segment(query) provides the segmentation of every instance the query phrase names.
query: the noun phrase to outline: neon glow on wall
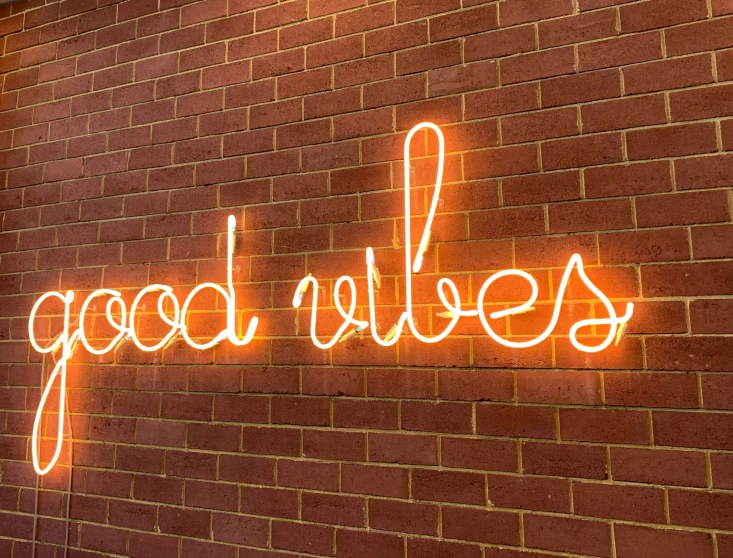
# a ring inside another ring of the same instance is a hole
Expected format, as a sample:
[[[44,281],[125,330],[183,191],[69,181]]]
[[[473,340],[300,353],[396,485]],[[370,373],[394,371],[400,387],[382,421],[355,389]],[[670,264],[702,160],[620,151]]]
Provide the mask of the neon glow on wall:
[[[545,330],[534,338],[524,341],[505,339],[492,329],[490,321],[531,311],[538,295],[538,284],[530,274],[522,270],[508,269],[493,274],[482,285],[478,293],[475,308],[467,309],[462,306],[457,286],[450,278],[441,278],[437,285],[437,295],[446,311],[437,314],[447,320],[444,330],[434,336],[425,336],[418,330],[413,311],[412,275],[420,272],[424,255],[429,246],[432,225],[440,198],[445,154],[444,138],[437,125],[425,122],[412,127],[404,143],[405,271],[405,310],[383,338],[377,330],[375,287],[381,288],[381,277],[373,248],[367,247],[365,262],[367,272],[369,321],[356,319],[357,293],[355,281],[351,276],[341,276],[334,285],[334,306],[344,321],[333,336],[325,342],[318,339],[316,332],[318,305],[318,280],[310,275],[301,280],[296,289],[292,304],[298,309],[311,286],[313,290],[311,310],[310,336],[315,346],[325,350],[340,342],[345,342],[368,329],[377,344],[387,347],[397,343],[406,324],[414,337],[425,343],[437,343],[448,336],[462,317],[478,317],[487,334],[498,343],[511,348],[521,349],[534,346],[546,339],[557,325],[565,292],[573,270],[600,301],[609,315],[604,318],[591,318],[574,322],[569,331],[569,340],[577,350],[589,353],[599,352],[622,339],[633,312],[633,303],[627,303],[625,313],[619,316],[608,298],[591,281],[585,273],[581,257],[576,253],[569,259],[557,292],[551,319]],[[62,352],[45,386],[34,421],[32,435],[32,455],[34,468],[39,475],[47,474],[55,465],[61,452],[64,420],[58,420],[58,431],[53,456],[45,467],[40,466],[38,447],[43,411],[56,379],[59,383],[59,416],[63,416],[65,409],[67,363],[71,357],[75,345],[78,341],[92,354],[101,355],[117,349],[123,340],[130,339],[140,351],[151,352],[163,349],[178,335],[193,349],[206,350],[226,341],[236,346],[244,346],[253,339],[258,323],[258,317],[252,317],[243,338],[237,333],[235,324],[236,300],[232,277],[232,262],[236,221],[235,216],[229,216],[227,232],[227,289],[216,283],[204,283],[194,287],[181,306],[170,285],[155,284],[144,287],[130,305],[129,312],[120,292],[112,289],[100,289],[91,293],[80,309],[77,328],[71,331],[71,308],[75,295],[73,291],[44,293],[35,303],[29,318],[29,338],[34,349],[40,353]],[[432,130],[437,135],[439,146],[437,177],[427,221],[414,256],[412,248],[410,204],[410,144],[415,134],[422,129]],[[187,325],[188,310],[195,296],[204,289],[212,289],[222,296],[226,304],[227,326],[209,342],[198,342],[190,336]],[[513,277],[527,282],[531,288],[531,295],[523,304],[486,315],[484,304],[488,290],[495,281],[505,277]],[[157,302],[157,312],[162,321],[170,328],[166,335],[155,345],[143,345],[135,326],[135,316],[144,294],[159,292]],[[34,327],[37,312],[48,299],[56,298],[64,304],[63,332],[47,346],[41,346],[35,336]],[[100,297],[108,297],[105,309],[106,319],[117,334],[106,346],[99,348],[93,346],[86,337],[85,320],[91,302]],[[608,332],[597,345],[588,345],[578,340],[578,330],[596,326],[608,326]],[[349,309],[344,309],[341,300],[343,284],[348,285]],[[166,301],[172,309],[172,316],[165,310]]]

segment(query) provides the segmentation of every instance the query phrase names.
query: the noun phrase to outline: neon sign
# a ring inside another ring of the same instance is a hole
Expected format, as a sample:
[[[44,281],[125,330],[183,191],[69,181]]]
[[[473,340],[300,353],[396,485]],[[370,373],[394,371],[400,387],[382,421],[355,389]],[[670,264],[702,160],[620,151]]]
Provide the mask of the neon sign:
[[[462,317],[478,317],[486,333],[496,342],[511,348],[521,349],[536,345],[546,339],[556,327],[571,273],[575,269],[583,282],[601,302],[609,316],[604,318],[591,318],[574,322],[569,331],[569,340],[577,350],[590,353],[602,351],[615,341],[617,345],[624,336],[633,311],[633,303],[627,303],[625,313],[619,316],[608,298],[591,281],[585,273],[581,257],[575,253],[569,260],[558,289],[551,319],[545,330],[534,338],[524,341],[506,339],[494,331],[489,321],[533,311],[538,294],[538,284],[530,274],[522,270],[510,269],[494,273],[481,285],[474,309],[463,308],[457,286],[451,279],[444,277],[437,282],[437,295],[445,310],[437,315],[449,320],[439,335],[425,336],[418,330],[413,311],[412,277],[419,273],[430,241],[432,225],[439,202],[443,176],[445,147],[442,133],[436,124],[425,122],[412,127],[404,143],[405,269],[405,308],[397,321],[382,339],[377,330],[375,287],[381,288],[381,278],[374,251],[370,246],[366,250],[369,320],[356,319],[357,293],[354,278],[342,275],[334,284],[334,307],[344,321],[333,336],[323,343],[316,335],[318,304],[318,280],[310,274],[298,283],[292,303],[295,308],[300,307],[310,286],[313,291],[311,310],[310,337],[316,347],[326,350],[341,342],[345,342],[368,329],[375,342],[386,347],[397,344],[406,324],[414,337],[425,343],[437,343],[448,336]],[[75,344],[79,342],[92,354],[101,355],[115,350],[128,338],[142,351],[151,352],[163,349],[178,335],[190,346],[198,350],[207,350],[226,340],[237,346],[244,346],[253,339],[258,323],[258,317],[252,317],[243,338],[237,333],[235,323],[236,300],[232,277],[232,262],[236,221],[235,216],[229,216],[227,231],[227,289],[216,283],[204,283],[194,287],[181,306],[170,285],[155,284],[144,287],[133,300],[128,310],[120,292],[112,289],[100,289],[91,293],[83,303],[79,312],[77,329],[71,331],[71,308],[75,295],[73,291],[44,293],[35,303],[29,318],[29,338],[34,349],[42,354],[62,351],[45,386],[34,421],[32,435],[32,455],[34,468],[39,475],[47,474],[58,460],[63,442],[63,421],[59,419],[56,443],[51,460],[45,467],[41,466],[38,453],[38,443],[43,411],[55,380],[59,379],[59,416],[63,416],[65,409],[67,363],[71,358]],[[415,134],[424,128],[437,134],[439,145],[437,178],[426,223],[415,256],[412,248],[410,204],[411,189],[410,144]],[[215,290],[226,303],[226,326],[211,341],[199,342],[190,337],[187,319],[189,308],[196,295],[205,288]],[[528,283],[532,293],[523,304],[486,315],[484,304],[488,291],[494,282],[505,277],[514,277]],[[157,293],[157,315],[170,328],[165,336],[155,345],[143,345],[136,330],[135,317],[142,298],[149,293]],[[40,346],[34,332],[36,314],[43,303],[53,297],[64,304],[64,330],[47,346]],[[100,297],[109,297],[105,309],[106,320],[116,332],[115,337],[104,347],[93,347],[85,334],[85,321],[91,302]],[[583,343],[577,337],[579,329],[608,325],[608,332],[596,346]],[[347,311],[341,303],[342,287],[348,286],[349,306]]]

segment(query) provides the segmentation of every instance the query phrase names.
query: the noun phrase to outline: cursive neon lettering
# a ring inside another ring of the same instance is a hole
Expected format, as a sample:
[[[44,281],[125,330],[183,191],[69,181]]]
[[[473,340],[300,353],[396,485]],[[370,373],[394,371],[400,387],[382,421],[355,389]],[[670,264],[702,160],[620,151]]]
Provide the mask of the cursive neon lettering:
[[[624,314],[619,316],[608,298],[587,276],[580,256],[574,253],[566,266],[556,295],[551,319],[544,331],[531,339],[520,341],[505,338],[495,332],[489,321],[534,311],[539,290],[536,280],[527,272],[514,268],[493,273],[480,287],[474,308],[465,308],[462,304],[458,288],[450,278],[442,277],[437,282],[437,296],[445,310],[436,314],[447,321],[441,332],[431,336],[423,335],[418,329],[413,307],[412,276],[420,272],[431,239],[431,229],[440,198],[445,160],[445,144],[442,132],[435,124],[424,122],[413,127],[406,137],[403,154],[404,176],[404,223],[405,307],[397,321],[382,339],[377,331],[376,290],[381,288],[382,280],[373,248],[367,246],[365,262],[368,293],[369,320],[357,319],[357,288],[353,278],[345,275],[338,278],[334,284],[333,303],[343,321],[333,336],[324,342],[317,337],[318,294],[320,290],[317,278],[310,273],[297,284],[292,302],[293,307],[300,308],[308,290],[312,290],[310,336],[314,345],[324,350],[352,339],[369,328],[374,342],[387,348],[398,342],[406,325],[413,336],[423,343],[437,343],[449,336],[462,317],[478,317],[486,333],[499,344],[516,349],[529,348],[547,339],[556,327],[571,273],[575,270],[582,281],[600,301],[609,317],[584,319],[573,323],[568,334],[569,340],[577,350],[590,353],[602,351],[614,342],[619,343],[626,333],[628,322],[633,313],[633,303],[627,303]],[[128,310],[120,292],[112,289],[97,289],[88,296],[80,309],[77,329],[71,332],[70,317],[74,292],[48,292],[39,297],[29,314],[29,337],[33,348],[40,353],[62,352],[45,386],[34,421],[32,437],[33,467],[40,476],[48,473],[58,460],[61,451],[64,420],[59,420],[54,453],[45,467],[41,466],[38,448],[43,412],[55,380],[59,385],[59,416],[66,412],[66,371],[75,345],[78,341],[92,354],[101,355],[115,350],[128,338],[141,351],[152,352],[164,349],[179,335],[193,349],[207,350],[226,340],[236,346],[244,346],[253,339],[258,323],[256,315],[251,318],[243,336],[237,330],[236,299],[232,275],[232,264],[235,241],[236,218],[229,215],[227,223],[227,254],[226,287],[209,282],[194,286],[181,306],[170,285],[154,284],[140,289]],[[425,129],[436,134],[438,141],[438,161],[435,185],[425,227],[413,255],[410,206],[411,198],[410,145],[415,133]],[[226,326],[209,341],[198,341],[191,337],[188,327],[189,310],[196,295],[204,289],[213,289],[226,303]],[[520,305],[486,314],[484,307],[488,291],[495,282],[505,276],[527,281],[531,289],[531,295]],[[141,341],[136,328],[136,318],[143,296],[157,292],[157,315],[170,328],[159,342],[148,346]],[[64,304],[63,331],[46,347],[38,343],[34,329],[36,315],[43,304],[54,297]],[[90,343],[85,332],[87,314],[93,300],[108,296],[104,317],[117,333],[107,345],[98,349]],[[608,332],[597,345],[589,345],[578,340],[578,330],[608,325]],[[341,297],[349,297],[348,310],[342,304]],[[348,294],[340,291],[348,285]]]
[[[508,347],[518,349],[531,347],[544,341],[552,332],[557,325],[567,285],[574,267],[585,285],[597,296],[608,313],[609,318],[592,318],[579,321],[572,326],[569,332],[569,340],[577,350],[590,353],[602,351],[616,339],[617,345],[626,332],[627,324],[633,313],[633,303],[627,303],[625,314],[618,316],[610,300],[590,280],[584,270],[582,259],[578,254],[574,254],[567,265],[556,297],[551,320],[547,327],[541,334],[527,341],[515,341],[501,337],[492,329],[484,310],[484,303],[489,287],[500,278],[513,276],[528,281],[532,291],[530,297],[521,305],[492,313],[488,316],[492,319],[519,315],[533,310],[538,294],[538,282],[528,273],[521,270],[504,270],[491,275],[480,288],[475,309],[462,309],[458,288],[450,278],[441,278],[437,285],[437,295],[446,310],[437,315],[450,320],[442,331],[433,337],[425,336],[418,331],[413,311],[412,276],[420,271],[431,236],[431,228],[439,202],[443,176],[445,146],[443,134],[436,124],[425,122],[414,126],[406,137],[403,154],[404,183],[405,255],[405,309],[384,338],[380,337],[375,327],[371,327],[372,338],[379,344],[386,347],[391,346],[398,342],[406,324],[414,337],[425,343],[436,343],[446,338],[454,329],[461,317],[478,317],[487,334],[498,343]],[[438,160],[436,182],[426,223],[414,259],[412,253],[410,201],[411,185],[410,144],[415,134],[424,128],[435,133],[438,139]],[[353,319],[353,312],[346,315],[342,312],[337,291],[334,295],[337,308],[345,320],[336,337],[340,336],[348,325],[353,324],[361,331],[376,323],[375,282],[378,290],[381,286],[381,279],[373,249],[366,248],[366,258],[370,322],[360,322]],[[590,328],[596,326],[610,326],[607,334],[599,345],[587,345],[578,340],[578,331],[582,328]],[[333,343],[322,345],[315,336],[316,298],[314,294],[311,321],[311,338],[316,345],[322,348],[329,348]],[[308,283],[300,282],[298,295],[292,304],[297,308],[303,296],[303,289],[310,283],[317,288],[317,281],[309,276]],[[345,281],[353,285],[353,278],[343,275],[337,280],[337,285]]]

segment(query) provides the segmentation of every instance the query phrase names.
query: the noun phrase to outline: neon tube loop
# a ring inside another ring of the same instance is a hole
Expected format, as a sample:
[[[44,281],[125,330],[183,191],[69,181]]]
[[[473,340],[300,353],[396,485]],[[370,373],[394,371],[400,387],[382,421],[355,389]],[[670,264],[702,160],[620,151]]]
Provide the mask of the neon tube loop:
[[[43,411],[53,383],[59,379],[59,413],[62,417],[66,408],[66,383],[67,363],[71,357],[75,343],[79,340],[90,353],[100,355],[117,349],[130,338],[140,351],[151,352],[166,348],[180,335],[193,349],[206,350],[226,340],[237,346],[244,346],[253,339],[258,323],[258,317],[251,318],[243,338],[237,332],[236,300],[232,276],[236,218],[229,215],[227,223],[227,254],[226,287],[208,282],[196,286],[181,305],[170,286],[159,284],[150,285],[139,291],[128,310],[120,292],[112,289],[100,289],[91,293],[81,307],[78,328],[70,333],[70,306],[74,299],[74,291],[44,293],[36,302],[30,314],[29,325],[29,339],[34,349],[40,353],[49,353],[63,347],[62,356],[54,368],[44,389],[34,421],[32,440],[33,466],[40,476],[52,469],[60,454],[63,434],[63,420],[59,420],[55,450],[50,462],[45,467],[41,467],[37,450]],[[475,309],[462,309],[459,290],[450,278],[440,278],[437,284],[437,295],[445,310],[437,315],[450,320],[441,333],[427,337],[418,331],[413,309],[412,276],[420,271],[430,242],[432,224],[440,201],[445,159],[445,143],[441,131],[435,124],[424,122],[412,128],[407,135],[404,146],[405,308],[384,338],[380,337],[375,326],[371,328],[372,339],[381,346],[389,347],[398,342],[406,323],[413,336],[423,343],[437,343],[448,336],[461,318],[478,316],[487,334],[499,344],[512,348],[527,348],[540,343],[548,337],[556,327],[571,272],[576,269],[581,280],[602,303],[609,317],[584,319],[573,324],[569,331],[570,342],[580,351],[591,353],[605,349],[614,341],[618,344],[625,334],[627,324],[633,313],[633,303],[627,303],[625,313],[619,317],[608,298],[587,278],[581,257],[576,253],[569,259],[556,295],[552,317],[546,329],[534,338],[526,341],[514,341],[500,336],[492,328],[488,320],[521,314],[533,310],[538,294],[537,282],[528,272],[514,269],[500,271],[490,276],[482,285],[478,293]],[[333,295],[335,308],[344,321],[331,339],[323,343],[317,336],[318,280],[310,274],[299,282],[291,304],[298,309],[310,286],[313,290],[310,323],[310,338],[316,346],[325,350],[354,337],[372,324],[376,324],[375,282],[381,288],[381,278],[373,249],[369,246],[366,251],[369,321],[357,319],[357,289],[352,276],[342,276],[335,282]],[[411,189],[410,143],[417,132],[423,130],[434,132],[438,139],[438,165],[434,191],[424,230],[413,258],[410,205]],[[188,333],[187,318],[192,300],[202,289],[214,289],[226,303],[226,327],[208,342],[197,342]],[[485,315],[484,305],[488,291],[493,283],[502,277],[516,277],[529,283],[532,293],[523,304]],[[135,323],[138,308],[144,294],[159,292],[157,300],[157,314],[170,329],[158,343],[146,346],[139,338]],[[64,330],[48,347],[39,346],[35,336],[34,323],[39,307],[51,298],[56,298],[64,304]],[[104,316],[117,333],[112,341],[102,348],[92,346],[85,334],[85,317],[93,298],[108,296]],[[609,325],[609,331],[598,345],[589,345],[577,340],[580,329]],[[348,284],[350,297],[348,310],[343,308],[341,288]],[[115,309],[120,319],[114,316]]]
[[[312,285],[313,290],[310,325],[310,335],[313,343],[318,347],[325,350],[330,348],[336,344],[341,339],[349,325],[355,325],[360,331],[369,326],[369,322],[354,319],[354,315],[356,310],[356,286],[353,279],[348,276],[342,276],[336,282],[334,288],[334,302],[337,310],[344,321],[330,341],[323,343],[317,338],[316,328],[319,286],[316,278],[309,274],[299,282],[292,304],[294,308],[300,308],[303,297],[309,285]],[[350,290],[350,300],[349,311],[345,312],[341,303],[340,290],[344,282],[348,283]]]
[[[32,309],[29,320],[29,338],[33,348],[41,354],[54,352],[59,346],[63,348],[62,358],[57,362],[44,388],[34,420],[32,433],[31,446],[33,466],[38,475],[44,475],[52,469],[60,456],[63,440],[64,421],[62,420],[65,410],[67,366],[74,345],[80,334],[80,328],[69,336],[70,306],[74,299],[74,291],[67,291],[65,296],[57,292],[48,292],[41,296]],[[46,347],[41,347],[36,340],[33,326],[38,306],[51,297],[60,299],[64,304],[64,330],[53,343]],[[47,466],[41,469],[38,452],[39,439],[45,405],[57,376],[59,377],[59,416],[56,441],[53,455]]]

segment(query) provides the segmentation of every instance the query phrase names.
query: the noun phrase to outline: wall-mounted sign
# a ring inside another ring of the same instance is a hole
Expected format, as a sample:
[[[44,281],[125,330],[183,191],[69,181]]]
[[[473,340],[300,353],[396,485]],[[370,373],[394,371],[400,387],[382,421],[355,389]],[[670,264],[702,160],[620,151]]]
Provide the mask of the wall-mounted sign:
[[[627,303],[625,313],[619,316],[608,298],[591,281],[585,273],[581,257],[577,254],[572,256],[565,269],[556,296],[551,320],[543,332],[530,340],[516,341],[504,338],[493,330],[490,321],[531,311],[538,295],[538,284],[528,272],[514,269],[503,270],[490,276],[479,289],[475,308],[463,309],[457,286],[451,279],[444,277],[437,282],[437,294],[445,310],[438,315],[448,320],[441,333],[428,337],[418,331],[413,313],[412,276],[420,272],[424,255],[429,246],[431,229],[441,192],[445,149],[443,136],[437,125],[425,122],[410,129],[404,144],[405,291],[405,310],[385,336],[381,337],[376,328],[375,287],[381,288],[381,278],[373,248],[367,248],[365,262],[368,287],[369,321],[355,318],[357,303],[356,284],[351,276],[342,276],[335,282],[333,303],[344,321],[330,340],[323,342],[316,337],[318,280],[310,275],[301,280],[295,291],[293,306],[299,308],[309,288],[313,287],[310,334],[313,343],[324,351],[369,329],[376,344],[388,347],[397,343],[406,323],[414,337],[425,343],[437,343],[448,336],[462,317],[478,317],[487,334],[499,344],[518,349],[530,347],[542,342],[551,334],[557,324],[570,275],[575,268],[579,277],[601,302],[609,317],[583,319],[573,324],[569,331],[570,342],[581,352],[599,352],[622,339],[633,312],[633,303]],[[38,441],[43,411],[54,384],[58,378],[60,417],[65,413],[66,379],[67,365],[76,343],[80,342],[92,354],[100,355],[116,350],[123,339],[130,339],[140,350],[149,352],[161,350],[177,335],[194,349],[205,350],[225,341],[240,347],[248,344],[254,337],[258,323],[258,317],[252,317],[243,336],[235,328],[236,300],[232,277],[232,264],[236,219],[229,215],[227,234],[227,289],[216,283],[203,283],[193,289],[181,305],[170,286],[159,284],[149,285],[140,290],[128,309],[119,291],[102,288],[91,293],[81,306],[76,329],[71,330],[71,308],[75,295],[73,291],[44,293],[35,303],[29,318],[29,338],[34,349],[40,353],[61,352],[43,392],[34,421],[32,437],[32,455],[34,468],[39,475],[44,475],[53,468],[61,452],[64,420],[58,420],[58,430],[54,454],[46,466],[41,466],[38,453]],[[432,130],[438,136],[439,146],[437,178],[425,227],[415,254],[412,249],[410,203],[410,143],[415,134],[422,129]],[[227,326],[212,339],[206,342],[195,341],[190,335],[187,326],[188,309],[196,296],[202,289],[213,289],[222,296],[226,304]],[[488,292],[494,282],[503,277],[513,277],[528,283],[532,294],[523,304],[486,315],[484,303]],[[143,344],[136,330],[135,316],[143,296],[149,293],[158,293],[157,312],[160,318],[170,329],[160,341],[153,345]],[[37,312],[48,299],[57,299],[64,304],[63,332],[47,346],[41,346],[35,336],[34,327]],[[85,320],[92,300],[107,297],[105,313],[110,326],[118,333],[105,347],[94,347],[86,337]],[[578,339],[578,330],[608,325],[608,332],[596,345],[588,345]],[[348,285],[349,307],[344,309],[341,300],[343,284]]]

